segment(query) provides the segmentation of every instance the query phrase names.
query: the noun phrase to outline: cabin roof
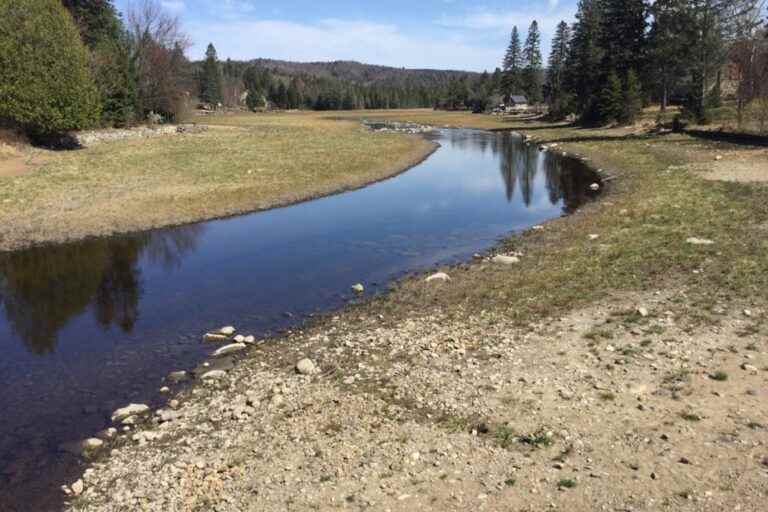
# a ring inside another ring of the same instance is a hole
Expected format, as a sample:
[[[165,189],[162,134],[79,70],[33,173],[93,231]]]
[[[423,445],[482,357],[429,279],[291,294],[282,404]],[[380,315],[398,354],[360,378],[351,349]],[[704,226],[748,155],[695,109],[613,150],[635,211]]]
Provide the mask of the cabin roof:
[[[525,96],[519,95],[514,95],[510,97],[510,101],[516,104],[523,104],[527,103],[527,99]]]

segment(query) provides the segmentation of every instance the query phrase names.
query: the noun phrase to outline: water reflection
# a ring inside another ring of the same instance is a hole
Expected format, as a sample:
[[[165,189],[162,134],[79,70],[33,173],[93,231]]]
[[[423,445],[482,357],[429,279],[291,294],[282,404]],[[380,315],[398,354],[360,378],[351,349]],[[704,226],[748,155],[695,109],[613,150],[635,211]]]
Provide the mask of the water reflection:
[[[205,229],[201,224],[168,230],[163,230],[135,235],[96,239],[53,247],[38,247],[23,251],[0,254],[0,305],[4,309],[6,320],[13,333],[22,340],[32,353],[42,355],[54,351],[59,331],[74,317],[82,314],[92,307],[94,320],[102,329],[107,330],[114,326],[126,333],[131,332],[139,316],[139,306],[142,294],[142,281],[139,260],[144,255],[169,270],[180,264],[184,254],[195,249],[197,239]]]

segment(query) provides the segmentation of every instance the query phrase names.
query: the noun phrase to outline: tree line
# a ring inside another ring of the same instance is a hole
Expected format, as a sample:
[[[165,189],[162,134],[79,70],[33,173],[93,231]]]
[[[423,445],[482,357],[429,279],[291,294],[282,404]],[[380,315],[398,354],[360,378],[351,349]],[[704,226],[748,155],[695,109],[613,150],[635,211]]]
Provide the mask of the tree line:
[[[546,101],[551,117],[561,119],[574,114],[582,124],[632,123],[645,105],[657,101],[664,111],[671,102],[682,104],[684,115],[697,122],[708,123],[712,109],[722,105],[723,70],[731,71],[738,83],[735,91],[740,119],[745,106],[757,98],[768,96],[768,53],[763,15],[764,0],[579,0],[575,23],[560,22],[554,35],[546,69],[542,69],[538,24],[534,21],[523,44],[516,26],[513,30],[503,63],[498,90],[506,99],[515,94],[526,95],[530,102]]]

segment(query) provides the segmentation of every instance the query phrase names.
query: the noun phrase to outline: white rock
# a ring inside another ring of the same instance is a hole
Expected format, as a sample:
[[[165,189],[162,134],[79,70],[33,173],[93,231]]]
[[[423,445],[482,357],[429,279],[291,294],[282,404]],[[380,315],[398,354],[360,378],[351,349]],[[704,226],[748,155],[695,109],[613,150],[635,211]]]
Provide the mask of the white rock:
[[[594,183],[589,186],[590,190],[595,191],[595,192],[600,190],[601,187],[600,186],[598,183]]]
[[[241,335],[238,335],[234,337],[234,341],[237,343],[244,343],[245,339],[245,336]]]
[[[243,340],[243,343],[248,344],[255,344],[256,340],[255,336],[251,335],[247,336],[245,336]]]
[[[202,380],[210,380],[210,381],[222,379],[226,376],[226,372],[222,370],[212,370],[203,374],[201,377]]]
[[[357,283],[351,287],[352,291],[353,291],[360,294],[364,292],[365,289],[363,285],[359,283]]]
[[[645,318],[646,317],[649,315],[649,311],[644,307],[638,307],[636,311],[640,316]]]
[[[541,231],[545,229],[546,228],[542,225],[535,225],[531,227],[531,230],[536,231]]]
[[[212,355],[212,357],[220,357],[241,351],[245,349],[246,345],[242,343],[236,343],[224,346],[216,350]]]
[[[119,422],[131,416],[138,415],[142,415],[148,413],[150,409],[147,405],[143,404],[129,404],[128,406],[118,409],[113,413],[111,418],[112,422]]]
[[[426,282],[441,281],[445,282],[451,280],[450,276],[448,274],[441,272],[433,274],[426,279]]]
[[[224,335],[219,333],[208,333],[203,336],[203,342],[225,342],[229,340],[229,336]]]
[[[227,336],[232,336],[236,331],[235,327],[231,326],[226,326],[219,329],[218,333]]]
[[[492,261],[495,263],[505,265],[512,265],[517,264],[521,261],[517,256],[498,255],[493,257]]]
[[[104,445],[104,441],[102,439],[94,438],[88,438],[82,442],[82,447],[84,451],[94,451],[100,449]]]
[[[589,237],[589,239],[593,241],[599,239],[600,237],[600,235],[596,234],[590,234]]]
[[[715,242],[711,240],[700,238],[695,237],[691,237],[686,240],[687,244],[696,245],[713,245]]]
[[[310,375],[316,373],[317,369],[316,364],[310,359],[306,358],[299,361],[296,366],[296,371],[303,375]]]
[[[79,479],[71,485],[71,488],[72,492],[75,496],[79,496],[84,490],[84,484],[82,480],[83,479]]]
[[[169,374],[165,379],[171,382],[176,383],[182,382],[188,380],[189,376],[186,371],[177,371]]]
[[[717,155],[716,157],[715,155],[715,160],[717,161],[721,161],[723,159],[722,155]]]
[[[159,391],[162,394],[167,394],[171,391],[169,387],[165,386],[164,386],[160,388]]]

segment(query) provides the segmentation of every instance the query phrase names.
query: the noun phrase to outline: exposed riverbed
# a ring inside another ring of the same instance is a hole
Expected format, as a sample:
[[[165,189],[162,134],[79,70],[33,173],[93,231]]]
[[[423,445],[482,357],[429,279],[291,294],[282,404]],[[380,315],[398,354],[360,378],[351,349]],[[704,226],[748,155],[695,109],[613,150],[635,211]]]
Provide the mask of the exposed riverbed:
[[[242,333],[263,337],[302,322],[314,313],[334,310],[352,299],[351,284],[361,282],[369,294],[385,290],[388,283],[406,273],[466,259],[493,246],[501,237],[575,210],[595,193],[588,188],[597,178],[579,161],[539,151],[513,134],[462,130],[441,130],[425,135],[443,146],[429,159],[408,172],[363,189],[270,211],[176,228],[0,254],[0,344],[4,356],[0,361],[0,406],[5,413],[0,418],[0,508],[4,510],[42,510],[55,506],[58,486],[76,475],[78,459],[57,449],[61,443],[90,436],[107,425],[109,412],[129,402],[157,404],[164,400],[157,391],[168,371],[192,368],[214,348],[201,343],[201,334],[210,328],[235,323]],[[30,509],[31,499],[43,500]]]

